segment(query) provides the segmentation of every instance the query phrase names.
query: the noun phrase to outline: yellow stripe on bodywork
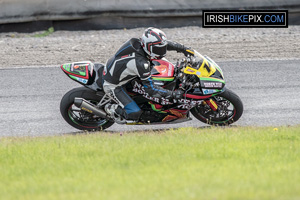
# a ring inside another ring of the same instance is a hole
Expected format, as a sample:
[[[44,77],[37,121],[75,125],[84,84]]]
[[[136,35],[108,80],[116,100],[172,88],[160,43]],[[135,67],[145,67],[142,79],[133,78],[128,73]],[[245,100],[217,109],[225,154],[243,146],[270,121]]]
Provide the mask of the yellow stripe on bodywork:
[[[194,55],[194,51],[190,50],[187,49],[186,52],[190,52],[189,53]]]

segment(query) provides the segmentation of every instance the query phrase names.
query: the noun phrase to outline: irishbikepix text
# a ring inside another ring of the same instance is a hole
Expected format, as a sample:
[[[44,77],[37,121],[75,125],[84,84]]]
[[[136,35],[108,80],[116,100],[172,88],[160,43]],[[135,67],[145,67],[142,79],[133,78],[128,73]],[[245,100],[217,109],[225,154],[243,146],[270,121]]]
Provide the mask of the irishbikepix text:
[[[255,22],[253,23],[274,22],[284,22],[284,16],[282,15],[265,15],[263,19],[263,15],[239,15],[234,15],[230,14],[224,15],[215,15],[211,14],[213,15],[209,15],[209,18],[207,18],[207,22],[216,22],[221,23],[225,22],[236,23],[242,22],[243,23],[248,23]]]
[[[288,11],[251,11],[238,11],[203,11],[203,27],[217,27],[215,28],[222,27],[288,27],[288,21],[287,17]]]

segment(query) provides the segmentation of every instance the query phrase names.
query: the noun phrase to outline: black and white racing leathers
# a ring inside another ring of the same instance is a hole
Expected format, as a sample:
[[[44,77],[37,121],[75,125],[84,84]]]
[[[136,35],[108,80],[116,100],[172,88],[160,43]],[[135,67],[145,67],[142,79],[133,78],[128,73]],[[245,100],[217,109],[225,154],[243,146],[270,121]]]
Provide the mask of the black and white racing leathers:
[[[128,120],[138,120],[142,112],[138,105],[136,104],[128,94],[124,86],[127,83],[131,80],[137,77],[141,79],[145,90],[150,96],[161,98],[172,98],[172,91],[164,89],[164,88],[154,85],[151,76],[151,70],[150,61],[143,49],[140,43],[140,40],[136,38],[132,38],[123,44],[116,54],[108,60],[104,69],[103,76],[104,81],[103,86],[105,92],[112,95],[118,102],[120,106],[116,109],[116,113]],[[169,41],[168,42],[168,50],[175,50],[179,52],[185,52],[186,49],[183,45]]]

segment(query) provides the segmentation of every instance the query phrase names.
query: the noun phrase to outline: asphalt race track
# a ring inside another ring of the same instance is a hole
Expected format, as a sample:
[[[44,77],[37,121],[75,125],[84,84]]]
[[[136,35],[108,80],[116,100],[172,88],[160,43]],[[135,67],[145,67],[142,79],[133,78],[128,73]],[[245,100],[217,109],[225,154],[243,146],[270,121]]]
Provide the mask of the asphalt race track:
[[[55,67],[45,66],[44,67],[4,68],[0,70],[0,80],[1,84],[0,93],[0,136],[34,136],[70,134],[80,132],[69,125],[64,121],[60,114],[59,108],[60,100],[64,94],[69,90],[80,85],[71,80],[61,71],[59,66]],[[272,126],[291,125],[300,124],[300,60],[274,60],[270,61],[223,62],[219,63],[223,70],[228,88],[236,92],[241,98],[244,104],[244,113],[240,120],[233,125],[244,126]],[[142,126],[114,125],[106,130],[115,132],[135,130],[164,129],[169,128],[186,127],[191,126],[196,127],[207,126],[195,119],[191,121],[179,124],[148,126]]]

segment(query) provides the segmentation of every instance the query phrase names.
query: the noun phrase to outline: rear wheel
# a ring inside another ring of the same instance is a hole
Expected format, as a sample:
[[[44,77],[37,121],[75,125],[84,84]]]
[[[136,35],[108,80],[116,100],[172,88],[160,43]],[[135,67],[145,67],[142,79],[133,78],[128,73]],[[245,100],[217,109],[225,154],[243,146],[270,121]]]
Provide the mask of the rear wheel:
[[[218,108],[215,112],[208,104],[206,104],[204,100],[202,104],[191,109],[191,113],[199,120],[205,123],[212,125],[220,125],[218,126],[228,125],[233,123],[237,121],[241,116],[243,112],[243,105],[241,99],[232,91],[228,89],[227,88],[224,92],[216,96],[212,97],[212,100],[217,104]]]
[[[96,105],[102,98],[104,94],[103,92],[103,95],[96,95],[95,91],[92,90],[84,87],[79,87],[81,88],[75,88],[68,92],[64,95],[61,101],[60,107],[60,111],[62,115],[66,122],[75,128],[82,130],[92,131],[103,130],[111,126],[114,122],[82,110],[78,108],[78,107],[74,105],[74,101],[75,97],[78,97],[83,98],[91,103]]]

